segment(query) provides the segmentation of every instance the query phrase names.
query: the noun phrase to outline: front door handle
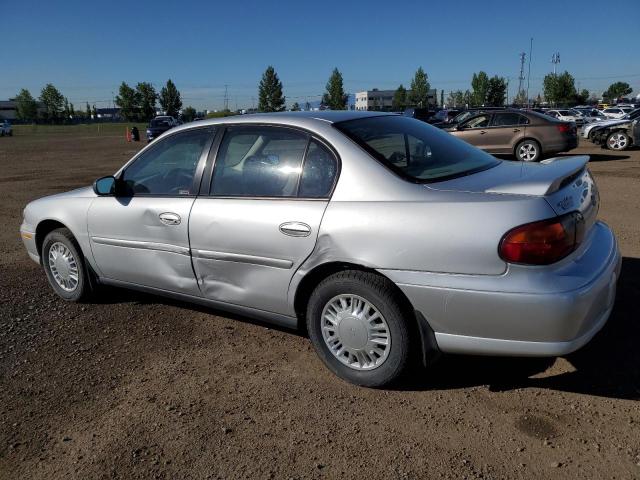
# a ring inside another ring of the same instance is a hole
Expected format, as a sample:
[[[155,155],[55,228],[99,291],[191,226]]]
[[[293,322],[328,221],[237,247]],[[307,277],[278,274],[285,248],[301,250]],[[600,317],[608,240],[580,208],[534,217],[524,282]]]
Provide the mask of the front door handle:
[[[159,218],[162,223],[169,226],[175,225],[179,225],[181,222],[181,218],[178,214],[170,212],[159,213]]]
[[[517,128],[514,128],[513,131],[515,133],[519,132],[521,130]]]
[[[478,133],[480,133],[482,135],[486,133],[486,131],[482,130]]]
[[[309,225],[302,222],[284,222],[279,227],[280,232],[286,235],[296,237],[304,237],[309,236],[311,232],[311,228]]]

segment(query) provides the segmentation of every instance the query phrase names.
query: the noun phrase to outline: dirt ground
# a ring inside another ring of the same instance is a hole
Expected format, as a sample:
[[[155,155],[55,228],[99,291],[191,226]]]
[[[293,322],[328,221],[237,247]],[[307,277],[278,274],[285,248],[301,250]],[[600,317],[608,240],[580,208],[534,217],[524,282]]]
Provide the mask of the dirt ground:
[[[53,295],[40,268],[28,258],[18,235],[23,206],[31,199],[89,184],[97,177],[113,172],[142,145],[126,143],[121,136],[21,135],[0,139],[0,211],[4,226],[0,231],[0,479],[121,478],[201,479],[208,478],[551,478],[640,478],[640,317],[637,306],[640,295],[640,149],[617,154],[585,144],[572,153],[592,154],[591,168],[599,184],[602,204],[599,216],[615,228],[624,257],[615,311],[606,327],[586,348],[565,358],[534,360],[445,356],[428,371],[417,371],[393,391],[364,389],[339,381],[322,365],[305,336],[217,312],[148,295],[111,289],[97,304],[67,304]]]

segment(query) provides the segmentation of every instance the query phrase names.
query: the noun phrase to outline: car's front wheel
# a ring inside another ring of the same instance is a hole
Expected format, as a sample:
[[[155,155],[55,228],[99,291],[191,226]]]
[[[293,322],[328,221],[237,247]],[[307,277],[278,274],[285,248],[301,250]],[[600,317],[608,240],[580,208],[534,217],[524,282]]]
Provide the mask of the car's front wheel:
[[[60,228],[50,232],[44,239],[42,249],[42,261],[49,284],[58,295],[65,300],[76,302],[84,299],[91,293],[91,282],[88,276],[81,250],[71,232],[65,228]]]
[[[341,378],[358,385],[373,387],[385,386],[398,379],[408,366],[411,352],[410,329],[410,312],[403,305],[391,282],[375,273],[347,270],[332,275],[323,280],[312,293],[307,308],[307,326],[309,335],[317,353],[328,368]]]
[[[539,160],[541,156],[541,148],[539,144],[534,140],[527,139],[522,141],[516,146],[515,153],[516,158],[520,161],[530,162],[534,162]]]
[[[609,149],[616,151],[622,151],[629,147],[630,142],[630,138],[625,132],[621,131],[617,131],[612,133],[607,137],[606,144]]]

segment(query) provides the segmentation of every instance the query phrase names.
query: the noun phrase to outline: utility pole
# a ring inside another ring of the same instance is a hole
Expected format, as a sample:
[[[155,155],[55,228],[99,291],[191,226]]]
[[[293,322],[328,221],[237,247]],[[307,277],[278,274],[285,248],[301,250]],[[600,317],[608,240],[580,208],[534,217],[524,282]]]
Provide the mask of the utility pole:
[[[530,42],[529,62],[528,67],[527,81],[526,98],[527,104],[527,108],[530,108],[529,95],[530,77],[531,65],[532,53],[533,37],[531,37]]]
[[[226,84],[223,86],[225,87],[224,100],[224,107],[225,111],[228,110],[228,100],[229,102],[228,93],[228,85]]]
[[[519,99],[521,99],[524,92],[524,87],[523,89],[525,77],[524,74],[524,68],[526,56],[525,52],[521,52],[523,53],[520,53],[520,64],[521,62],[520,73],[518,79],[519,79],[518,94],[517,93]]]
[[[556,68],[557,66],[560,62],[560,56],[559,52],[557,52],[552,55],[551,63],[553,64],[553,71],[554,77],[556,74]]]

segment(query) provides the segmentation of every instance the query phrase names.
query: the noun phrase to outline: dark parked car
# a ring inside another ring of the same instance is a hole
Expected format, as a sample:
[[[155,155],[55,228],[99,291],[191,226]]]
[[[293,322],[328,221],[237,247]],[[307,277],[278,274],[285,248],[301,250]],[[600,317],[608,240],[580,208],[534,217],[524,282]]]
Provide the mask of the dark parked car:
[[[640,145],[640,119],[636,118],[635,120],[630,120],[625,123],[617,123],[610,125],[603,126],[595,130],[592,136],[593,143],[600,145],[611,150],[622,151],[634,145]]]
[[[174,117],[170,116],[158,116],[151,120],[146,130],[147,140],[149,142],[161,135],[163,133],[180,124],[178,122]]]
[[[457,137],[489,153],[496,154],[514,155],[519,161],[538,161],[545,157],[561,152],[566,152],[578,146],[576,123],[560,121],[546,115],[531,111],[511,110],[488,111],[474,115],[458,123],[443,128]]]
[[[433,124],[440,123],[447,124],[451,122],[457,115],[461,113],[461,109],[442,109],[437,112],[429,119],[429,123]]]
[[[428,122],[432,119],[437,112],[433,110],[426,108],[408,108],[404,111],[403,115],[423,121]]]

